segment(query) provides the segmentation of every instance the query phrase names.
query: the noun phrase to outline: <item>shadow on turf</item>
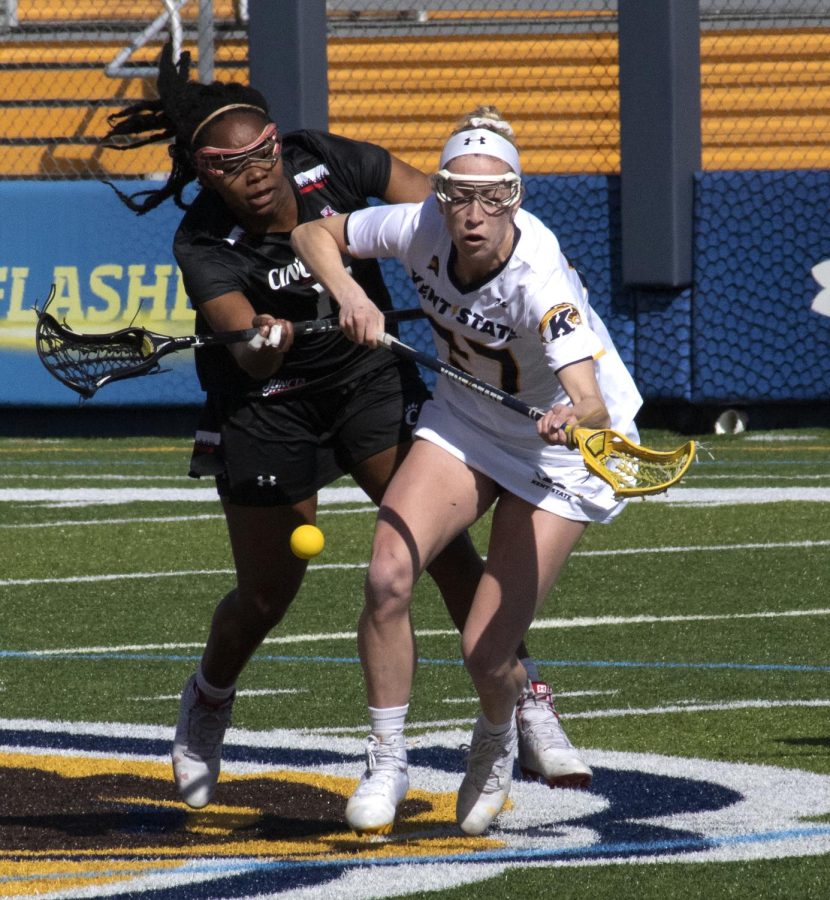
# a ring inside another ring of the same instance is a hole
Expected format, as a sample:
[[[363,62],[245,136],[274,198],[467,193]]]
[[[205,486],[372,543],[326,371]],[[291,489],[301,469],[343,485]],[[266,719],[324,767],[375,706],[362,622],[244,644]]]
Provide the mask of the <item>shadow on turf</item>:
[[[826,737],[802,738],[780,738],[776,740],[777,743],[797,747],[801,746],[808,747],[821,747],[830,749],[830,736]]]

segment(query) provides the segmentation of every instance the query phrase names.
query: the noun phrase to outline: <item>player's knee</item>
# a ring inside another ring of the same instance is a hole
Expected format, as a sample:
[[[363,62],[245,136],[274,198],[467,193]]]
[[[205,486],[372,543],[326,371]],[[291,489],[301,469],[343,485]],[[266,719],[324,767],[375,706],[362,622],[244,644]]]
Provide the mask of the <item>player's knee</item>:
[[[471,678],[476,685],[491,683],[498,684],[502,683],[509,677],[515,657],[513,653],[499,647],[493,646],[481,638],[474,641],[464,636],[461,643],[462,658]]]
[[[232,595],[233,615],[237,622],[242,623],[250,630],[264,635],[278,624],[284,617],[293,599],[293,595],[288,597],[283,592],[270,587],[258,585],[243,588],[237,587],[222,603],[226,603]]]
[[[365,590],[367,611],[374,617],[392,617],[408,612],[414,581],[412,564],[392,554],[382,552],[374,554],[369,566],[366,579]]]

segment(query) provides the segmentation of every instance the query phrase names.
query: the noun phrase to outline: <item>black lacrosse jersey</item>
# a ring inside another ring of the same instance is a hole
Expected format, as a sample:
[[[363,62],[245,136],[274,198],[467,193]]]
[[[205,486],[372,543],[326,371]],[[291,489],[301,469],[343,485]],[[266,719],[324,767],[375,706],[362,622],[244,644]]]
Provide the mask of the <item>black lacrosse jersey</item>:
[[[257,312],[292,321],[305,321],[337,313],[335,304],[299,261],[290,246],[290,232],[251,235],[244,232],[217,193],[203,189],[185,215],[174,237],[174,253],[182,273],[184,285],[196,313],[196,331],[202,333],[211,331],[199,312],[199,304],[234,290],[243,292]],[[391,167],[389,152],[378,146],[311,130],[291,133],[283,137],[282,154],[285,173],[294,188],[300,223],[366,207],[370,197],[380,198],[387,188]],[[275,376],[266,382],[253,380],[237,365],[227,347],[200,348],[196,354],[197,371],[203,390],[215,393],[278,398],[281,391],[326,377],[326,386],[345,382],[385,364],[384,354],[353,343],[338,332],[298,337]],[[384,311],[392,306],[376,260],[345,259],[353,275],[373,301]]]

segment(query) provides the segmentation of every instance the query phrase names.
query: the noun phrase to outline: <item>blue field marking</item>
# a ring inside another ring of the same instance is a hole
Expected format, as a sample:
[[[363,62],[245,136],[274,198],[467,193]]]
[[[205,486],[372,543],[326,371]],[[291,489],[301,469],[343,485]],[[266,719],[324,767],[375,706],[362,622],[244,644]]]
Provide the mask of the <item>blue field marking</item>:
[[[74,652],[70,650],[45,654],[37,651],[26,651],[0,650],[0,658],[50,661],[52,660],[103,661],[182,662],[189,662],[201,660],[201,654],[165,654],[133,653],[120,651],[111,653],[91,653],[84,651]]]
[[[99,755],[123,754],[133,756],[167,757],[170,751],[170,740],[151,737],[125,736],[47,731],[24,728],[0,728],[0,744],[13,747],[30,748],[67,753],[89,753]],[[266,765],[277,768],[291,765],[296,761],[297,753],[295,749],[270,746],[262,747],[252,747],[229,744],[223,748],[223,759],[227,762],[242,762]],[[358,764],[364,755],[362,751],[351,755],[342,752],[322,749],[314,750],[304,749],[302,762],[310,768],[341,763],[345,760]]]
[[[767,663],[763,664],[723,662],[690,662],[615,660],[555,660],[537,659],[537,665],[554,668],[621,668],[664,669],[823,673],[830,672],[830,665],[784,664]],[[83,661],[187,662],[201,659],[201,654],[172,654],[133,652],[91,653],[84,651],[75,652],[70,650],[45,654],[37,651],[0,650],[0,659],[15,659],[44,661],[69,659]],[[264,662],[334,664],[359,665],[361,660],[356,656],[293,655],[258,654],[251,658],[251,663]],[[462,659],[423,658],[419,656],[418,665],[457,667],[464,665]]]
[[[665,854],[697,851],[704,843],[708,848],[735,845],[759,845],[786,840],[806,840],[830,835],[830,825],[702,839],[696,837],[648,842],[613,842],[564,848],[490,850],[456,854],[412,855],[328,860],[324,859],[288,860],[217,859],[188,863],[176,873],[169,868],[141,869],[131,873],[105,868],[95,872],[85,870],[84,879],[117,879],[132,875],[139,878],[168,877],[172,874],[238,876],[316,870],[329,870],[340,872],[350,868],[434,865],[438,864],[539,863],[581,859],[612,859],[636,855]],[[43,878],[43,874],[1,877],[0,884],[20,883]],[[77,871],[49,872],[49,879],[78,879]],[[207,886],[194,883],[195,897]],[[181,884],[177,889],[176,897],[187,896],[181,892],[186,886]],[[259,884],[259,891],[267,887]],[[281,882],[280,888],[288,887]]]
[[[817,672],[821,673],[830,672],[830,665],[780,664],[761,664],[718,662],[707,663],[658,661],[654,662],[632,661],[599,661],[537,660],[537,665],[555,667],[633,668],[718,670],[720,669],[735,670],[799,672]]]

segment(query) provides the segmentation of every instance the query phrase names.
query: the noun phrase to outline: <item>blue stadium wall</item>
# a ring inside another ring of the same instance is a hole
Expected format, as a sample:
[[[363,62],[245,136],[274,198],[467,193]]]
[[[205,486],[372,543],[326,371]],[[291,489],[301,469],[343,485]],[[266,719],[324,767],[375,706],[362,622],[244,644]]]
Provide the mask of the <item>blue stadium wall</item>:
[[[621,283],[619,178],[600,176],[528,176],[526,207],[555,230],[566,253],[587,278],[593,299],[647,400],[714,405],[830,401],[830,274],[825,293],[812,271],[830,258],[830,171],[701,172],[695,186],[694,286],[682,291],[627,290]],[[47,374],[34,353],[34,304],[44,300],[53,282],[59,290],[53,309],[78,331],[108,331],[136,321],[165,333],[187,334],[193,321],[169,245],[181,213],[171,202],[140,219],[128,211],[105,185],[94,182],[7,182],[0,184],[3,215],[0,221],[0,405],[8,407],[77,405],[78,397]],[[107,386],[88,405],[143,406],[194,405],[201,400],[189,352],[166,358],[167,373]],[[387,261],[383,268],[397,305],[414,305],[414,294],[399,264]],[[403,338],[429,349],[424,323],[406,323],[401,329]],[[132,181],[119,186],[133,192],[144,186]]]

